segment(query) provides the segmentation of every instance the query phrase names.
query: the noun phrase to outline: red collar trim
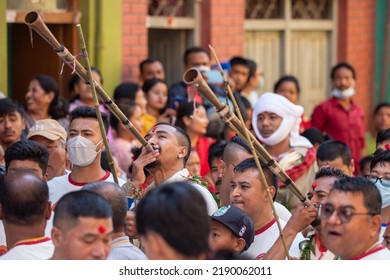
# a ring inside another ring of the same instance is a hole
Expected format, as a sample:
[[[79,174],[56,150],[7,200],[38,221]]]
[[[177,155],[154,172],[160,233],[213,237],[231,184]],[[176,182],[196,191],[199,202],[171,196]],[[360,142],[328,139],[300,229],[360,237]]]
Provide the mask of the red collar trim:
[[[73,185],[82,187],[87,184],[90,182],[85,182],[79,183],[81,182],[74,182],[76,181],[72,180],[71,175],[73,173],[70,173],[68,177],[68,179],[69,183],[73,184]],[[106,171],[106,173],[103,177],[96,181],[104,181],[112,174],[108,171]]]
[[[357,256],[351,260],[359,260],[367,256],[377,252],[381,250],[386,249],[388,249],[383,246],[384,245],[381,245],[377,246],[377,247],[362,254]]]
[[[14,246],[15,247],[19,245],[31,245],[45,242],[51,240],[49,237],[41,237],[37,238],[25,239],[17,242]]]
[[[319,239],[318,234],[319,233],[315,232],[314,239],[315,239],[315,243],[320,252],[321,253],[325,253],[328,249],[326,247],[322,246]]]
[[[271,221],[261,228],[255,231],[255,235],[258,235],[264,232],[272,226],[276,221],[276,220],[274,217]]]

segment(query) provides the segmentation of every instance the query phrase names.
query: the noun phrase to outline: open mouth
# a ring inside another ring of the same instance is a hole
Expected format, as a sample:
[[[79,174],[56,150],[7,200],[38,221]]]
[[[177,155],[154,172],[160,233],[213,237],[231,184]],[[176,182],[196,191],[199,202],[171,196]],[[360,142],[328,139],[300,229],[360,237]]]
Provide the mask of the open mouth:
[[[340,232],[339,234],[339,232],[330,230],[329,232],[328,230],[328,235],[335,238],[340,237],[342,236]]]

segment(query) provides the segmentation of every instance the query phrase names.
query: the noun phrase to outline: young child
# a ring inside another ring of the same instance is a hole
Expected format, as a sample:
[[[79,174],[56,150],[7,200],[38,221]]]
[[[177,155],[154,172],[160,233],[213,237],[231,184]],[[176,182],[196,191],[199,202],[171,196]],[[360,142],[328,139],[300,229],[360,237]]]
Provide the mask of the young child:
[[[209,242],[210,247],[213,252],[224,251],[229,251],[240,254],[249,248],[254,239],[254,226],[250,217],[242,210],[232,205],[220,207],[211,217],[211,228]]]

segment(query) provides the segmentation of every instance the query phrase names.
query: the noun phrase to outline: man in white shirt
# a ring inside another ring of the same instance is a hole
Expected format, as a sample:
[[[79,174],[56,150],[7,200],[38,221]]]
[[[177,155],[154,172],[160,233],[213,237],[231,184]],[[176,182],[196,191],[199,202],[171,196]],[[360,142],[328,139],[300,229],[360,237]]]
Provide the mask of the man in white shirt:
[[[242,254],[251,259],[262,259],[278,238],[280,233],[278,228],[276,219],[273,214],[271,203],[275,193],[275,188],[273,184],[273,174],[267,166],[262,165],[262,169],[269,187],[270,197],[267,193],[267,186],[263,186],[260,179],[260,174],[255,162],[254,158],[248,158],[237,165],[234,169],[234,176],[231,181],[231,185],[232,190],[230,194],[230,198],[231,204],[243,210],[253,220],[255,231],[254,241],[247,251]],[[299,242],[304,239],[301,233],[293,241],[290,251],[290,256],[299,257]],[[286,222],[279,218],[279,222],[282,228],[286,225]]]
[[[73,167],[71,173],[66,175],[54,178],[48,182],[49,188],[50,201],[54,207],[60,198],[68,192],[80,190],[85,184],[97,181],[105,181],[114,182],[113,175],[108,171],[102,169],[100,161],[101,159],[101,152],[104,146],[97,116],[95,109],[85,106],[80,106],[71,112],[67,148],[69,158]],[[102,113],[102,119],[107,132],[108,129],[108,119],[107,114]],[[118,178],[120,187],[126,182],[122,179]]]

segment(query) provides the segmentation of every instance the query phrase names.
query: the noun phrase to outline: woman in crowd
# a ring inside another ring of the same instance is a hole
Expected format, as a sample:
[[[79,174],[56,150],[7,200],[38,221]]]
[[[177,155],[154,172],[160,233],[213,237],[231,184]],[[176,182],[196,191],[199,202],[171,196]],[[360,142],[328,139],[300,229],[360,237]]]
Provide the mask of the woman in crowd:
[[[281,95],[285,97],[291,102],[296,105],[298,105],[300,92],[300,87],[299,82],[297,78],[293,76],[283,76],[275,83],[274,88],[274,92]],[[310,119],[303,115],[301,117],[301,122],[299,132],[301,133],[312,126],[311,125]]]
[[[125,103],[129,101],[134,102],[139,107],[141,114],[141,120],[143,123],[142,116],[146,114],[146,107],[147,101],[145,97],[144,93],[138,84],[133,83],[129,82],[124,82],[126,83],[122,83],[115,88],[114,95],[114,99],[115,103],[119,103],[126,102]],[[146,131],[143,124],[139,131],[141,135],[145,135]]]
[[[46,75],[36,75],[30,82],[25,97],[27,105],[27,129],[34,125],[36,121],[44,119],[56,119],[67,131],[69,126],[68,113],[68,103],[63,99],[59,97],[59,91],[57,83],[53,77]]]
[[[85,106],[94,107],[92,91],[90,85],[86,84],[79,76],[75,74],[69,81],[69,88],[70,92],[74,95],[69,107],[69,111],[72,112],[76,108],[80,106]],[[100,70],[95,67],[91,67],[93,79],[98,83],[96,84],[103,85],[103,79]],[[100,111],[106,111],[104,105],[100,104]]]
[[[216,141],[213,138],[205,137],[206,132],[209,121],[207,115],[205,108],[201,105],[197,103],[191,102],[184,102],[179,105],[177,113],[177,119],[175,125],[185,130],[190,139],[192,149],[197,150],[200,160],[201,164],[200,175],[204,176],[210,172],[210,169],[208,165],[208,154],[210,145]]]
[[[118,162],[120,168],[126,172],[128,172],[130,166],[133,160],[134,154],[133,156],[132,149],[135,147],[139,147],[140,144],[132,133],[111,113],[110,116],[110,125],[112,129],[116,132],[116,136],[110,143],[112,153],[116,158]],[[141,111],[140,107],[132,101],[122,101],[117,104],[119,108],[127,117],[138,131],[142,131]]]
[[[175,110],[168,108],[168,86],[166,82],[159,79],[154,78],[145,81],[143,85],[142,89],[145,95],[147,101],[146,110],[146,114],[142,116],[143,125],[146,132],[150,130],[156,123],[161,122],[172,123],[176,114]]]

